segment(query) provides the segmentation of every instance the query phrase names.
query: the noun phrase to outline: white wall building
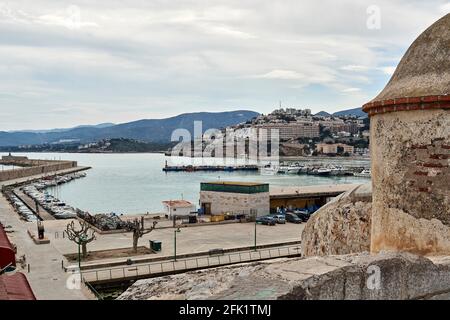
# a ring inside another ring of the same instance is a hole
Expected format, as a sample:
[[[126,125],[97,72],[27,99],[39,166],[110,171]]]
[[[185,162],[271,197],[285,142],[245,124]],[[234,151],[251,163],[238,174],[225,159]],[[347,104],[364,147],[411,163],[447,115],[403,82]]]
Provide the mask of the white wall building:
[[[196,206],[190,202],[185,200],[172,200],[168,201],[163,201],[164,211],[166,216],[170,219],[174,217],[175,216],[184,216],[188,215],[192,212],[196,212]]]

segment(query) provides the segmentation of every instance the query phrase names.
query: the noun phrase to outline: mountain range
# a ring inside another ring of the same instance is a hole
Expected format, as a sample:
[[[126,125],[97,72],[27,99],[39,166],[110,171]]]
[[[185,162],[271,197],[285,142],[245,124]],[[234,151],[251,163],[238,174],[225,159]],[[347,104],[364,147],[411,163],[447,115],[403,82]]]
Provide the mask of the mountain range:
[[[329,113],[324,111],[321,111],[315,114],[317,116],[322,116],[326,117],[331,116],[346,116],[346,115],[350,116],[363,117],[367,117],[367,113],[365,113],[360,107],[358,108],[351,109],[339,111],[332,114]]]
[[[177,116],[164,119],[146,119],[120,124],[103,124],[91,126],[80,126],[69,129],[60,129],[28,131],[18,131],[10,132],[0,131],[0,146],[10,146],[48,144],[64,141],[73,141],[84,143],[97,141],[102,139],[121,138],[133,139],[148,142],[170,142],[172,132],[176,129],[187,129],[193,138],[194,125],[194,121],[201,121],[203,131],[213,128],[219,129],[245,122],[259,115],[259,113],[245,110],[215,113],[203,112],[182,114]]]
[[[37,145],[57,143],[65,141],[73,141],[79,143],[85,143],[98,141],[104,139],[124,138],[137,140],[145,142],[164,143],[170,142],[172,132],[179,128],[188,130],[193,138],[193,133],[194,121],[201,121],[203,131],[213,128],[219,129],[245,122],[259,115],[259,113],[246,110],[215,113],[205,112],[191,113],[187,113],[164,119],[145,119],[121,124],[105,123],[94,125],[83,125],[72,128],[60,129],[36,130],[10,131],[8,132],[0,131],[0,147],[14,147],[24,145]],[[359,108],[340,111],[333,113],[333,116],[353,115],[358,117],[363,116],[368,116]],[[327,116],[331,115],[325,111],[321,111],[315,115]]]

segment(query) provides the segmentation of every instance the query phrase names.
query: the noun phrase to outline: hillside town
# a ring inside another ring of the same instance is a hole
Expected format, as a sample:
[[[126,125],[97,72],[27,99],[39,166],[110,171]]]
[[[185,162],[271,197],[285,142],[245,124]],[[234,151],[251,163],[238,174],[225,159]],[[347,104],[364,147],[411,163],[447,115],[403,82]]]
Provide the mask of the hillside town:
[[[258,133],[266,129],[267,135],[267,140],[271,140],[271,133],[277,131],[280,143],[280,156],[360,156],[369,157],[369,144],[370,128],[369,118],[365,116],[358,116],[354,114],[336,115],[332,115],[325,113],[312,114],[310,109],[280,108],[266,115],[262,114],[251,120],[239,125],[230,127],[225,130],[233,130],[239,137],[239,131],[243,137],[249,129],[256,129]]]

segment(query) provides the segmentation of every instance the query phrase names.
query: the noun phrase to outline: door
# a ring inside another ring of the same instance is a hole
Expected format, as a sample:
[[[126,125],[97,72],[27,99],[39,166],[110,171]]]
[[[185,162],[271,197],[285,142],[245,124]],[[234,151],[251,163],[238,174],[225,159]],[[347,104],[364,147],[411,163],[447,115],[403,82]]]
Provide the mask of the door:
[[[211,215],[211,203],[202,203],[202,208],[203,214],[207,215]]]

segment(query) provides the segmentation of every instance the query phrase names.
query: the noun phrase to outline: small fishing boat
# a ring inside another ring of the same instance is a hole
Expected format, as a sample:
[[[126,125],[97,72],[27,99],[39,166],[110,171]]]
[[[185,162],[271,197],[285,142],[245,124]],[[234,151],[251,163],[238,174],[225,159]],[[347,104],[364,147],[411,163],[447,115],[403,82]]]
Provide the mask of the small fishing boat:
[[[269,164],[265,166],[260,168],[260,173],[263,175],[275,175],[279,173],[280,168],[276,166],[271,165],[273,164]]]
[[[371,170],[369,169],[365,169],[359,173],[354,173],[354,176],[358,177],[362,177],[369,178],[371,177]]]
[[[320,176],[329,176],[331,173],[331,169],[323,167],[322,167],[318,169],[317,170],[315,173]]]

